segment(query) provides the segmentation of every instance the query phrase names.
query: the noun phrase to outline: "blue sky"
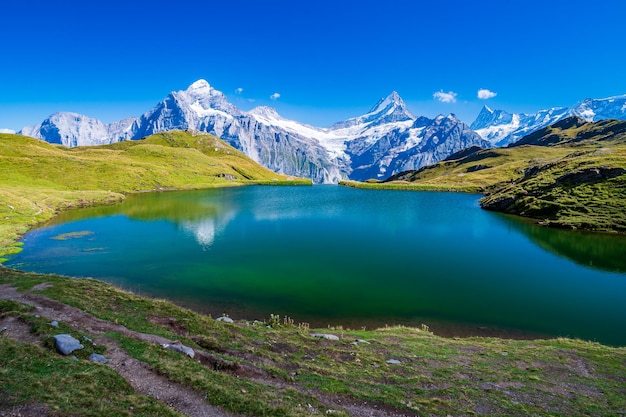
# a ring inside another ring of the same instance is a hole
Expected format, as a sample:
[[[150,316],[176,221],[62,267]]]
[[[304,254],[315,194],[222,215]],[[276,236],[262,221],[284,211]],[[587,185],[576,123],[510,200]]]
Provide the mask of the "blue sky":
[[[55,111],[74,111],[108,122],[146,112],[171,91],[183,89],[202,77],[245,111],[257,105],[272,105],[284,116],[321,127],[365,112],[379,99],[396,89],[416,115],[431,116],[453,113],[470,124],[483,105],[513,111],[531,112],[547,107],[571,105],[587,97],[599,98],[626,93],[626,1],[462,1],[223,0],[219,1],[65,1],[7,0],[0,7],[1,34],[0,49],[0,128],[19,129],[25,125],[36,124]],[[488,99],[477,98],[479,88],[498,94]]]

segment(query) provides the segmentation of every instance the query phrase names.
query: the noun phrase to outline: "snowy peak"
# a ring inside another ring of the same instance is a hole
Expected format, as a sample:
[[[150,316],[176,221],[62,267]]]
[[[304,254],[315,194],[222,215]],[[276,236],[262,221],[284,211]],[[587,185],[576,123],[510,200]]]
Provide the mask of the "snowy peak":
[[[360,125],[378,126],[396,122],[402,122],[416,120],[415,116],[408,110],[405,103],[396,91],[394,91],[386,97],[379,100],[366,114],[337,123],[329,129],[334,130],[348,128]]]
[[[395,90],[386,97],[381,99],[372,107],[368,113],[361,117],[366,117],[370,121],[374,121],[379,122],[376,124],[403,121],[410,120],[414,120],[415,116],[408,110],[405,103]]]
[[[493,110],[485,105],[475,120],[470,127],[474,130],[484,129],[489,126],[493,126],[511,123],[512,119],[512,115],[504,111],[500,110]]]
[[[570,114],[581,117],[587,121],[596,121],[606,119],[626,119],[626,95],[620,95],[606,98],[604,99],[586,99],[579,103],[570,110]]]
[[[164,101],[172,100],[174,105],[180,107],[183,112],[190,111],[194,113],[198,117],[204,117],[210,114],[215,110],[224,112],[233,115],[237,115],[241,112],[228,101],[222,92],[213,88],[206,80],[200,79],[191,84],[187,89],[176,92],[172,92]]]
[[[188,92],[195,91],[202,91],[211,90],[211,86],[210,85],[207,81],[203,79],[199,79],[190,85],[187,90]]]
[[[386,97],[381,99],[369,110],[368,114],[373,114],[386,113],[390,108],[397,109],[406,110],[406,105],[402,99],[395,90]]]
[[[133,118],[126,119],[106,125],[99,120],[80,114],[68,112],[57,112],[50,116],[41,123],[37,125],[24,127],[19,133],[29,136],[70,147],[81,146],[88,146],[108,144],[122,140],[130,139],[134,133],[135,123],[137,119]]]
[[[266,106],[258,106],[249,111],[248,113],[254,116],[258,116],[270,119],[282,119],[282,117],[278,114],[276,109],[272,107]]]

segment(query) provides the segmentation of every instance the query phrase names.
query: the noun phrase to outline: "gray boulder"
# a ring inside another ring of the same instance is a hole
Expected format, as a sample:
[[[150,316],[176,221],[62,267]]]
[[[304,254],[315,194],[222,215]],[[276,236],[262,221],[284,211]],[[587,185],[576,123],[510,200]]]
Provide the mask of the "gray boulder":
[[[84,346],[75,338],[68,334],[62,334],[54,336],[55,346],[58,351],[64,355],[68,355],[76,350],[84,348]]]

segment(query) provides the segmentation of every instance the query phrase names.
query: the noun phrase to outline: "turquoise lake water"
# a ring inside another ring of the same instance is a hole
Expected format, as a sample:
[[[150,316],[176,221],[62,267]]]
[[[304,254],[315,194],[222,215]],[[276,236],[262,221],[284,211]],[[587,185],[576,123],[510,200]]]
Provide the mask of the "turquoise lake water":
[[[517,337],[554,336],[576,337],[614,345],[626,345],[626,237],[547,229],[528,222],[479,209],[477,194],[358,190],[336,186],[289,187],[255,186],[212,190],[133,195],[120,205],[78,210],[63,214],[48,225],[25,235],[23,252],[12,257],[5,265],[24,270],[100,279],[139,293],[164,298],[215,316],[225,313],[234,318],[265,319],[271,314],[289,315],[297,322],[307,322],[314,326],[340,325],[352,328],[427,324],[434,333],[448,336],[485,335]]]

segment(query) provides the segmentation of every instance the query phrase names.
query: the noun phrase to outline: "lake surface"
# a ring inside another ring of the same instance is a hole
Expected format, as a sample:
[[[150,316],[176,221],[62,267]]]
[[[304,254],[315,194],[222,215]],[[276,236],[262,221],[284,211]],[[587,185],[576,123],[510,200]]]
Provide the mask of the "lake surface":
[[[289,187],[255,186],[214,190],[133,195],[120,205],[77,210],[63,214],[50,224],[25,235],[23,252],[12,257],[6,265],[18,269],[100,279],[133,291],[167,299],[215,316],[225,313],[234,318],[267,319],[270,314],[290,315],[296,322],[309,322],[313,326],[341,325],[352,328],[426,324],[440,335],[567,336],[626,346],[626,237],[548,229],[479,208],[477,194],[358,190],[336,186]]]

